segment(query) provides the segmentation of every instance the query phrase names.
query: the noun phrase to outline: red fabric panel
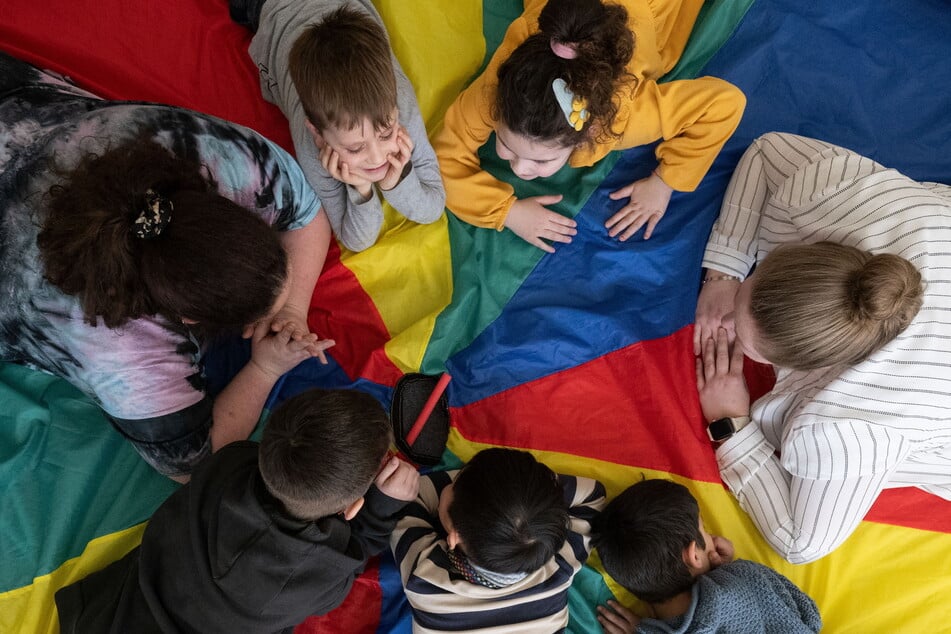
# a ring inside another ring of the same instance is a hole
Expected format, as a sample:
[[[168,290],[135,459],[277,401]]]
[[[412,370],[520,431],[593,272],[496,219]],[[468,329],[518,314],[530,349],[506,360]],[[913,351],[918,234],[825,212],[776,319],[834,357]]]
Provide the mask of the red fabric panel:
[[[229,20],[227,2],[200,0],[135,0],[102,0],[93,4],[69,0],[5,0],[0,5],[0,49],[39,66],[69,75],[79,85],[104,98],[161,102],[191,108],[249,126],[290,149],[290,135],[281,111],[261,99],[257,71],[246,52],[252,33]]]
[[[333,338],[337,344],[329,351],[348,375],[354,379],[361,377],[391,387],[403,374],[385,354],[383,347],[390,337],[377,309],[351,270],[340,263],[340,250],[334,241],[326,259],[324,270],[315,289],[308,318],[309,326],[322,337]]]
[[[379,579],[379,558],[375,557],[370,560],[364,573],[356,579],[348,596],[339,607],[325,615],[310,617],[294,629],[295,634],[376,634],[382,603],[382,594]]]
[[[230,21],[227,2],[200,0],[135,0],[102,0],[92,5],[71,0],[4,0],[0,5],[0,49],[36,65],[66,74],[82,87],[104,98],[163,102],[204,112],[251,127],[292,152],[288,126],[281,112],[261,97],[257,71],[246,52],[252,32]],[[309,321],[318,333],[338,341],[332,353],[352,379],[369,370],[369,379],[390,386],[402,375],[381,350],[389,336],[377,310],[353,274],[339,262],[339,251],[334,243],[315,293]]]
[[[718,482],[720,477],[711,446],[705,432],[697,396],[692,346],[692,327],[688,326],[665,338],[638,343],[580,365],[519,386],[452,411],[454,424],[466,439],[476,442],[560,452],[628,465],[676,473],[696,480]],[[669,451],[657,450],[669,446]]]
[[[715,456],[706,434],[697,396],[692,346],[692,327],[688,326],[666,338],[638,343],[580,366],[559,372],[460,408],[451,408],[453,424],[465,438],[474,442],[558,452],[673,473],[698,481],[721,482]],[[865,520],[940,532],[951,532],[951,506],[935,497],[914,488],[884,490]],[[771,367],[747,361],[745,372],[753,399],[769,391],[776,378]]]

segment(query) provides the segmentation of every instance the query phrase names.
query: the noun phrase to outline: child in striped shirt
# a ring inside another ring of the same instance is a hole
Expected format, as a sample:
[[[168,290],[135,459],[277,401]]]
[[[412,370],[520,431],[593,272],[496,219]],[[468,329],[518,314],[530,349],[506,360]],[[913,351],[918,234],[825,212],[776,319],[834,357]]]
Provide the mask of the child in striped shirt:
[[[603,485],[592,479],[556,474],[525,451],[492,447],[477,454],[461,471],[436,472],[420,479],[420,496],[408,508],[392,535],[391,545],[414,617],[413,632],[471,631],[518,633],[562,630],[568,624],[567,595],[572,579],[588,557],[590,523],[605,501]]]

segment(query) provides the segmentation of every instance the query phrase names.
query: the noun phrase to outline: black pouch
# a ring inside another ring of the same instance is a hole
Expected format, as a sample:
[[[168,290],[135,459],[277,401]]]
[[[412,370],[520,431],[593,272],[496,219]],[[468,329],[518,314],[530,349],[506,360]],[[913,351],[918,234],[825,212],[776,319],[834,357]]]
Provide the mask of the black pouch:
[[[439,382],[440,376],[427,375],[419,373],[411,373],[403,376],[397,383],[394,389],[390,412],[396,445],[405,455],[415,462],[422,465],[434,465],[440,462],[447,443],[450,424],[448,401],[445,390],[439,397],[432,411],[415,441],[410,445],[407,441],[407,437],[429,398]]]

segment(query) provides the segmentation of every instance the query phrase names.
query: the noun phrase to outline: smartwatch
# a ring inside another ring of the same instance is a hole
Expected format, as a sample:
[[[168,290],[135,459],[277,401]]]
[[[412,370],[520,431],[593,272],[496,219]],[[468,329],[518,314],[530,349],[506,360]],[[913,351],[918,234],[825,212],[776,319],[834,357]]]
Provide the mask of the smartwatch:
[[[707,427],[707,434],[712,442],[720,442],[725,441],[748,424],[751,420],[749,416],[741,416],[739,417],[725,417],[712,421]]]

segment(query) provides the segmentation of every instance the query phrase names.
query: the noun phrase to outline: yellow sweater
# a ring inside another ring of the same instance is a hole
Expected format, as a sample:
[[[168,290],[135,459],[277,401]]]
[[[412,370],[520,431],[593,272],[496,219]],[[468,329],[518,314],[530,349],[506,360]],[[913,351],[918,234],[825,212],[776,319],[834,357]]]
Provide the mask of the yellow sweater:
[[[621,136],[594,145],[575,148],[568,162],[573,167],[591,166],[612,151],[630,148],[665,139],[657,146],[658,176],[673,189],[687,192],[695,189],[738,124],[745,106],[745,97],[739,89],[725,81],[710,77],[659,84],[655,80],[670,70],[679,59],[696,19],[702,0],[620,0],[629,13],[629,24],[635,36],[635,52],[626,69],[637,79],[633,90],[626,84],[618,94],[621,106],[612,126]],[[496,179],[481,168],[477,152],[495,129],[497,121],[491,114],[496,95],[498,68],[524,40],[538,31],[538,16],[548,0],[526,0],[524,13],[510,25],[502,42],[485,70],[448,108],[443,127],[433,142],[446,186],[447,207],[459,218],[473,225],[501,230],[509,210],[516,199],[512,186]]]

